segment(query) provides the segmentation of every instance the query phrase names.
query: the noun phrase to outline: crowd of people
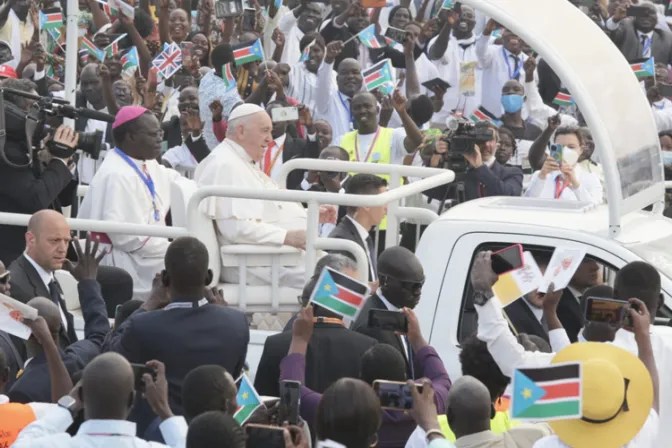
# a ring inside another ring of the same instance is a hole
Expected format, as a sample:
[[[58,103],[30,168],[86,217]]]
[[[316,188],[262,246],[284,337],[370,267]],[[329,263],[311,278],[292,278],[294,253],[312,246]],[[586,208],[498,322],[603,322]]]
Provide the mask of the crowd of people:
[[[93,112],[77,114],[73,130],[54,114],[46,116],[42,138],[27,142],[26,113],[35,110],[36,100],[17,91],[58,100],[64,97],[67,3],[49,0],[5,0],[0,6],[0,86],[13,90],[4,92],[5,135],[0,134],[0,211],[32,215],[27,227],[0,224],[0,292],[37,310],[38,318],[23,320],[32,332],[26,341],[0,330],[0,447],[141,446],[256,448],[245,435],[257,424],[281,428],[281,446],[410,447],[627,448],[666,446],[671,396],[658,382],[670,373],[668,332],[652,325],[662,303],[660,274],[649,264],[634,261],[618,271],[613,288],[602,284],[599,262],[587,258],[564,290],[530,293],[504,308],[491,289],[496,279],[489,252],[478,254],[470,271],[474,307],[478,315],[477,332],[461,343],[462,378],[451,379],[437,351],[427,341],[413,310],[420,303],[426,273],[413,251],[422,229],[409,220],[400,225],[401,246],[385,247],[387,207],[320,206],[318,235],[352,241],[364,249],[370,269],[362,279],[349,252],[322,253],[308,284],[303,260],[286,266],[222,266],[220,279],[213,279],[211,250],[195,237],[167,238],[96,232],[75,236],[61,212],[67,206],[74,218],[165,227],[173,223],[175,182],[192,187],[231,186],[271,191],[282,189],[365,195],[386,193],[390,176],[281,168],[292,159],[314,159],[447,168],[456,172],[456,182],[406,199],[407,204],[440,212],[464,201],[493,196],[530,197],[601,204],[606,200],[604,177],[593,139],[577,105],[550,65],[516,34],[469,6],[446,0],[399,0],[371,8],[365,0],[282,1],[79,0],[76,106]],[[591,18],[632,63],[655,58],[655,71],[641,81],[660,134],[663,164],[672,171],[671,35],[666,16],[668,2],[639,0],[569,1]],[[304,204],[213,196],[203,200],[198,211],[211,221],[218,244],[306,248],[307,213]],[[279,333],[268,337],[252,382],[263,403],[243,422],[234,417],[250,397],[244,386],[250,330],[249,316],[228,304],[213,282],[242,283],[251,287],[269,285],[299,289],[300,310]],[[582,418],[521,423],[511,416],[511,380],[521,367],[542,367],[569,362],[583,363]],[[310,300],[325,267],[370,284],[371,294],[353,323]],[[582,310],[588,296],[629,300],[631,324],[616,327],[583,321]],[[375,381],[409,382],[412,410],[382,408]],[[299,424],[278,420],[281,383],[300,382]],[[450,123],[471,121],[482,137],[467,152],[451,149]],[[372,328],[367,318],[371,309],[402,313],[409,329],[403,334]],[[61,288],[55,271],[67,271],[77,282],[78,301]],[[72,310],[81,309],[85,337],[78,339]],[[81,185],[88,187],[81,204],[75,195]],[[535,253],[542,271],[550,261]]]

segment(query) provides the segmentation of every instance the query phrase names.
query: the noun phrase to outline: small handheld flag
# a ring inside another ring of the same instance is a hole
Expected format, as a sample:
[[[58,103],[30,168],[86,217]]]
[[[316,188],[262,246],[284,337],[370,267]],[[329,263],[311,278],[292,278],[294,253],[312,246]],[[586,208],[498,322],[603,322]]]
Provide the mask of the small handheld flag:
[[[280,9],[282,7],[283,1],[284,0],[274,0],[274,4],[276,9]]]
[[[573,419],[582,417],[582,369],[581,363],[564,363],[541,368],[523,368],[514,370],[511,403],[511,418],[518,420],[530,420],[534,421],[547,420]]]
[[[237,395],[237,401],[238,407],[233,416],[236,421],[241,425],[245,423],[258,407],[264,406],[259,396],[249,380],[249,379],[244,372],[241,377]]]
[[[125,53],[121,58],[122,70],[125,71],[130,71],[135,67],[139,67],[139,57],[136,46],[132,46],[130,50]]]
[[[491,34],[491,36],[495,38],[495,39],[500,38],[501,38],[503,33],[502,28],[494,30]]]
[[[100,61],[103,62],[105,58],[105,51],[100,49],[93,44],[86,36],[81,36],[81,48],[86,49],[89,53],[95,57]]]
[[[390,59],[385,59],[372,67],[362,72],[364,83],[367,91],[371,92],[388,83],[394,84],[394,79],[392,73],[392,65]]]
[[[101,0],[97,0],[97,2],[101,4],[105,13],[110,17],[118,16],[119,12],[117,8],[112,6],[113,0],[107,1]]]
[[[490,112],[482,106],[472,112],[470,119],[475,122],[479,122],[488,121],[496,124],[498,121],[496,117]]]
[[[570,106],[574,104],[574,101],[571,95],[567,92],[559,91],[555,98],[554,97],[553,103],[558,105],[561,106],[566,106],[564,107]]]
[[[455,3],[454,0],[444,0],[442,4],[441,9],[453,9]]]
[[[323,270],[313,291],[310,300],[311,303],[318,305],[344,317],[354,320],[356,319],[362,307],[369,292],[369,287],[365,284],[327,267]]]
[[[250,41],[233,46],[233,50],[235,65],[238,66],[259,60],[263,60],[263,51],[261,41],[262,40],[258,39],[255,41]]]
[[[639,60],[631,64],[631,66],[637,78],[654,77],[655,71],[655,66],[654,59],[652,56],[651,58]]]
[[[232,71],[231,63],[228,63],[222,66],[222,77],[224,81],[226,88],[226,92],[228,92],[237,86],[235,78]]]
[[[127,36],[127,34],[125,33],[117,38],[104,49],[106,58],[110,58],[111,57],[119,52],[119,43],[123,38]]]
[[[385,37],[381,36],[376,33],[376,25],[372,24],[367,27],[359,33],[357,36],[361,43],[368,48],[376,49],[385,47],[392,43],[392,40]]]
[[[126,16],[131,19],[134,19],[134,7],[130,5],[122,0],[109,0],[108,3],[110,8],[118,10],[122,14]]]
[[[39,30],[60,29],[63,25],[63,15],[61,11],[55,12],[46,12],[39,11]]]
[[[309,60],[310,54],[310,49],[315,42],[315,40],[312,41],[312,42],[305,47],[302,53],[298,62],[300,63]]]
[[[169,46],[164,46],[164,50],[152,61],[152,65],[157,68],[159,73],[166,79],[169,78],[182,67],[182,55],[178,44],[172,42]]]

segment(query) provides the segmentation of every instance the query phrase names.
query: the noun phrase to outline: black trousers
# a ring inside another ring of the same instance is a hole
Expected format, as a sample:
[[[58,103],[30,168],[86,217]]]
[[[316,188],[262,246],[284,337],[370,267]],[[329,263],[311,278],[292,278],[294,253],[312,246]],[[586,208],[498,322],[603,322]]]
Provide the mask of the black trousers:
[[[401,237],[400,246],[404,247],[408,249],[412,252],[415,252],[416,246],[416,239],[417,225],[404,222],[405,223],[401,223]],[[425,229],[429,226],[425,225],[420,225],[420,237],[424,233]]]

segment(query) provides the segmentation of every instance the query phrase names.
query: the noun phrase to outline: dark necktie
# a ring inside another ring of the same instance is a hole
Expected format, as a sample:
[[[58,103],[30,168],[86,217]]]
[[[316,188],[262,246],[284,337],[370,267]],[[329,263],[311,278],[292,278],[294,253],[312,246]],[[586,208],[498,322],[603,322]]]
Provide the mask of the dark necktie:
[[[60,308],[60,298],[61,300],[60,292],[60,288],[57,283],[53,278],[52,280],[49,284],[49,291],[51,300]]]
[[[374,274],[372,277],[372,280],[375,280],[376,276],[375,273],[377,273],[377,259],[375,249],[375,244],[372,237],[369,235],[366,240],[366,243],[368,247],[370,259],[371,267],[371,269]]]
[[[548,333],[549,330],[548,325],[546,320],[545,315],[542,314],[542,316],[540,322],[545,332]]]
[[[649,38],[645,35],[641,35],[642,53],[642,57],[648,57],[646,53],[650,51],[650,48],[649,51],[647,51],[646,46]]]
[[[518,80],[520,76],[520,71],[518,71],[518,69],[520,61],[520,57],[512,54],[509,56],[513,59],[514,63],[513,74],[513,78],[511,79],[516,79]]]
[[[472,43],[463,44],[459,44],[460,47],[464,50],[468,49],[470,46],[474,45],[473,41]]]

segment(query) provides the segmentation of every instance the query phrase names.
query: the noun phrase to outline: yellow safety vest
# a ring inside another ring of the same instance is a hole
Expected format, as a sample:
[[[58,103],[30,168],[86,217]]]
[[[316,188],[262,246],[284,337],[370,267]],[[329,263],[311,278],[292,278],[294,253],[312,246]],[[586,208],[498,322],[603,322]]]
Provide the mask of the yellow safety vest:
[[[355,161],[384,164],[391,164],[391,149],[392,137],[394,130],[393,128],[380,127],[378,136],[373,145],[373,148],[359,148],[359,161],[355,146],[357,139],[358,131],[353,131],[343,135],[340,142],[340,146],[347,151],[350,157],[350,161]],[[386,216],[379,226],[379,230],[385,230],[387,222]],[[389,175],[380,175],[380,176],[389,182]],[[353,175],[358,173],[349,173]]]
[[[519,422],[510,420],[509,417],[508,412],[496,412],[495,416],[491,421],[491,431],[496,434],[500,434],[506,432],[519,424]],[[442,433],[447,440],[454,443],[457,439],[449,426],[445,415],[440,415],[438,419]]]

